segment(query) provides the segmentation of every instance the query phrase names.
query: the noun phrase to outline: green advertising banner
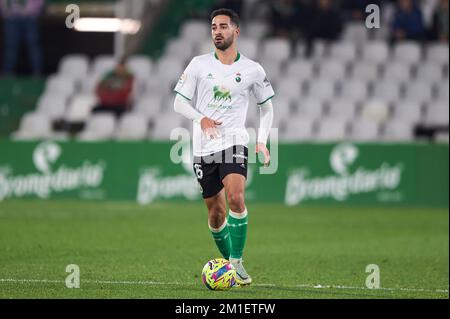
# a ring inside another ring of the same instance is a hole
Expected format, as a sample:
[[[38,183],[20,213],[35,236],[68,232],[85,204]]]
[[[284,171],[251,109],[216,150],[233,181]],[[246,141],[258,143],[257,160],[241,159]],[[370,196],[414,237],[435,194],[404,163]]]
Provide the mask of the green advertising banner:
[[[261,164],[255,163],[249,165],[246,195],[247,200],[284,203],[288,205],[319,204],[414,205],[448,207],[448,145],[418,144],[363,144],[342,143],[338,144],[283,144],[271,149],[273,156],[272,168],[275,174],[260,174]],[[24,142],[0,141],[0,201],[17,198],[112,200],[132,200],[144,205],[159,201],[201,200],[201,194],[187,153],[182,163],[173,163],[170,156],[175,142],[111,142],[93,143],[44,141],[40,142]],[[251,146],[249,152],[255,152]]]

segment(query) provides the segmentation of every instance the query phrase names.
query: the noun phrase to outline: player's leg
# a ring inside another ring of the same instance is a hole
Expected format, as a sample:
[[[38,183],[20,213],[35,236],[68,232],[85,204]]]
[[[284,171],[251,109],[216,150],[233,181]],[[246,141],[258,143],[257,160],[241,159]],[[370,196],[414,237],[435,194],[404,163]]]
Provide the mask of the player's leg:
[[[232,173],[225,176],[223,180],[228,203],[230,209],[228,217],[228,222],[231,241],[231,250],[230,261],[236,269],[238,275],[237,282],[242,285],[248,285],[253,281],[242,265],[242,258],[247,236],[248,216],[244,198],[246,178],[240,174]]]
[[[215,195],[204,200],[208,210],[208,225],[214,240],[218,248],[222,255],[225,259],[229,259],[231,251],[231,240],[226,218],[226,205],[225,192],[223,188],[219,193]]]
[[[225,259],[229,259],[231,248],[231,242],[226,217],[226,203],[225,194],[219,173],[219,166],[215,163],[205,162],[202,158],[194,157],[194,171],[197,177],[197,179],[202,189],[202,195],[208,210],[208,225],[214,240],[220,252]]]

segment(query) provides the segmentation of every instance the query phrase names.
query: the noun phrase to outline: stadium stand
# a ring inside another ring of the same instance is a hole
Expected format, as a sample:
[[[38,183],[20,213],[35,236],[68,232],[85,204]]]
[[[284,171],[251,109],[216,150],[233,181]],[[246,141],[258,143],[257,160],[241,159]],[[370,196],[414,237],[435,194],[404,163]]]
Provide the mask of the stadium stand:
[[[294,44],[283,38],[264,37],[271,28],[263,19],[253,20],[245,20],[239,44],[240,51],[245,55],[260,62],[266,71],[276,91],[274,126],[280,128],[280,138],[285,141],[323,140],[394,141],[410,141],[416,139],[415,132],[418,126],[433,126],[444,127],[444,131],[436,134],[434,141],[448,141],[449,87],[449,44],[433,42],[422,43],[409,41],[390,43],[386,37],[374,36],[360,23],[347,22],[338,41],[328,42],[318,39],[313,42],[310,55],[307,55],[307,43],[301,40]],[[172,110],[173,94],[172,89],[182,72],[193,56],[212,51],[208,22],[204,20],[188,20],[182,26],[178,36],[168,42],[162,57],[157,62],[143,55],[130,57],[128,66],[138,79],[134,93],[134,105],[130,113],[118,120],[91,114],[91,108],[95,105],[94,88],[101,74],[114,66],[114,58],[110,56],[98,56],[91,60],[82,55],[69,55],[60,61],[57,73],[48,77],[44,93],[39,100],[34,111],[23,116],[19,130],[12,135],[17,139],[60,136],[60,132],[52,130],[52,123],[59,120],[84,124],[84,130],[74,137],[85,140],[106,139],[168,139],[171,129],[177,126],[190,126]],[[250,105],[247,124],[254,127],[258,126],[258,114],[254,105]]]

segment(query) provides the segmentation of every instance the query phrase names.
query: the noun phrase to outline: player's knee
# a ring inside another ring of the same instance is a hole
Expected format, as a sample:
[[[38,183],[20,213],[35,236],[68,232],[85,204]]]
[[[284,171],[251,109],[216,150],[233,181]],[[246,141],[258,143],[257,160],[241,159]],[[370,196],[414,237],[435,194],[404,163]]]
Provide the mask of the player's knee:
[[[242,191],[232,191],[228,193],[228,203],[231,210],[232,211],[238,213],[242,213],[245,209],[245,205],[244,192]]]
[[[209,225],[213,228],[220,228],[223,224],[225,221],[226,211],[216,207],[213,207],[208,210],[209,215]]]

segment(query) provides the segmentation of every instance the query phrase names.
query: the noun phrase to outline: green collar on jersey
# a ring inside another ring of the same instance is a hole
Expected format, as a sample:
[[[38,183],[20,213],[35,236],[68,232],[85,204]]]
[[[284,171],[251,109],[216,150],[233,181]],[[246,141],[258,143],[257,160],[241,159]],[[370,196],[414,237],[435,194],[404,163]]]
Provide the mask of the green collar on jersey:
[[[233,61],[236,62],[240,59],[240,52],[237,52],[237,56],[235,60]],[[218,57],[216,52],[215,51],[214,55],[216,59],[220,61]]]

